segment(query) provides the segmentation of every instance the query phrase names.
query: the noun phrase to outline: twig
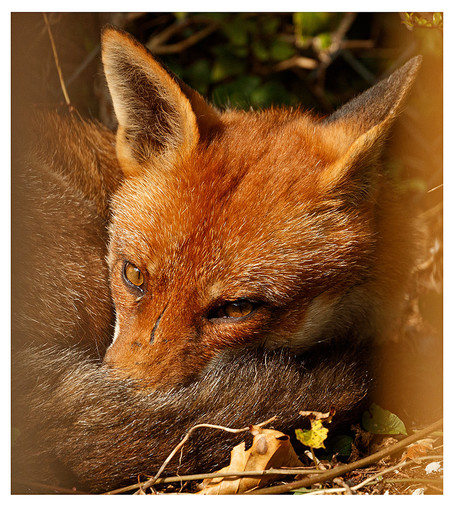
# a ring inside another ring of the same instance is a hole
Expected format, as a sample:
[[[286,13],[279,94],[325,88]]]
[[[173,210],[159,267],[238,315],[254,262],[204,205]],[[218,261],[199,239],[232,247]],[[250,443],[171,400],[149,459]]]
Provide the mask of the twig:
[[[375,82],[375,78],[374,74],[369,71],[361,62],[354,57],[350,50],[343,49],[340,53],[342,57],[367,83],[372,84]]]
[[[270,475],[302,475],[319,474],[324,473],[324,470],[317,470],[313,468],[307,469],[279,469],[271,468],[266,470],[244,471],[232,472],[228,471],[222,472],[205,473],[159,478],[156,480],[155,485],[162,484],[168,484],[176,482],[198,481],[206,479],[230,477],[258,477]],[[140,482],[128,486],[104,493],[104,495],[113,495],[123,493],[134,490],[138,488],[144,488],[145,482]]]
[[[333,32],[332,37],[332,41],[329,47],[324,50],[315,48],[320,62],[316,70],[316,75],[315,84],[312,91],[327,109],[332,109],[332,105],[326,101],[324,92],[325,86],[325,79],[327,70],[342,49],[342,41],[352,24],[356,18],[357,14],[352,12],[347,12],[344,15],[336,31]]]
[[[272,67],[272,71],[278,72],[290,69],[291,68],[297,67],[305,69],[314,69],[318,67],[318,62],[314,59],[297,55],[296,55],[288,59],[281,61]]]
[[[194,23],[194,19],[191,18],[172,24],[164,29],[158,33],[154,34],[150,39],[146,45],[149,50],[153,52],[157,47],[162,46],[174,35]]]
[[[409,462],[407,461],[404,461],[400,462],[396,465],[385,469],[378,473],[366,479],[357,485],[356,485],[351,489],[355,491],[356,491],[361,488],[370,483],[378,479],[382,476],[395,470],[399,468],[403,468],[405,466],[409,464]]]
[[[69,78],[68,78],[66,83],[69,88],[70,86],[87,67],[91,62],[98,54],[100,52],[101,46],[98,44],[87,56],[84,60]]]
[[[340,49],[345,50],[368,49],[374,49],[374,41],[372,40],[366,39],[354,40],[350,39],[352,40],[345,40],[341,41],[340,45]]]
[[[342,465],[326,472],[314,478],[306,478],[287,484],[263,488],[244,493],[247,494],[277,494],[286,493],[295,489],[306,487],[332,479],[338,476],[354,470],[374,463],[396,452],[401,450],[416,441],[442,427],[443,423],[442,418],[440,420],[419,431],[397,443],[360,460],[346,465]]]
[[[12,482],[35,488],[43,489],[48,491],[55,492],[63,494],[82,495],[86,495],[89,493],[73,489],[56,486],[41,483],[27,480],[16,479]]]
[[[354,486],[349,488],[351,492],[356,491],[360,489],[366,485],[374,481],[383,475],[391,472],[408,464],[408,462],[403,461],[394,466],[388,468],[366,479],[360,483]],[[348,491],[346,487],[342,487],[340,488],[336,488],[324,489],[313,491],[305,494],[307,495],[312,495],[327,494],[344,492]]]
[[[416,478],[405,478],[383,479],[379,479],[384,475],[389,473],[397,469],[413,464],[413,459],[408,461],[401,461],[396,465],[385,469],[369,477],[358,484],[350,487],[346,484],[342,487],[325,489],[321,489],[305,493],[307,495],[316,495],[340,493],[345,493],[350,494],[357,491],[367,485],[382,483],[413,483],[417,482],[422,483],[435,483],[444,482],[440,479]],[[419,458],[428,460],[440,458],[440,456],[427,456]]]
[[[427,191],[427,193],[430,193],[435,191],[441,188],[443,188],[443,184],[440,184],[436,186]]]
[[[271,468],[266,470],[254,471],[228,472],[229,471],[185,475],[160,478],[156,480],[155,485],[162,484],[168,484],[176,482],[198,481],[206,479],[228,477],[248,477],[272,475],[300,475],[323,474],[326,470],[319,470],[312,468],[303,467],[294,469],[279,469]],[[104,495],[113,495],[125,493],[135,490],[139,487],[143,489],[145,481],[109,491],[104,493]],[[420,456],[414,462],[432,460],[443,459],[443,455]],[[333,488],[340,492],[342,488]],[[412,464],[412,460],[407,463]]]
[[[187,432],[185,436],[169,455],[164,462],[161,467],[158,471],[156,475],[144,483],[140,488],[142,489],[146,489],[154,485],[161,474],[167,465],[177,452],[182,448],[189,438],[194,431],[200,428],[207,428],[218,429],[232,433],[239,433],[248,431],[251,429],[248,427],[239,429],[235,429],[229,428],[222,426],[210,424],[203,424],[203,423],[194,426]],[[276,417],[273,417],[257,425],[260,427],[268,424],[276,419]],[[140,489],[139,491],[133,494],[139,494]]]
[[[220,22],[212,22],[211,24],[181,41],[173,44],[165,45],[161,45],[159,41],[167,39],[172,34],[179,29],[181,25],[171,26],[165,31],[166,33],[159,34],[149,41],[146,45],[151,52],[156,55],[175,53],[180,52],[197,43],[215,31],[220,26]]]
[[[43,13],[44,20],[46,25],[51,45],[56,66],[60,82],[60,84],[65,100],[67,107],[71,107],[70,99],[69,98],[64,81],[62,73],[54,40],[48,19],[47,14]]]
[[[417,478],[413,478],[409,477],[411,478],[398,478],[378,480],[369,484],[384,483],[390,484],[397,483],[423,483],[421,484],[428,483],[426,484],[434,483],[438,484],[439,483],[443,483],[443,479]]]

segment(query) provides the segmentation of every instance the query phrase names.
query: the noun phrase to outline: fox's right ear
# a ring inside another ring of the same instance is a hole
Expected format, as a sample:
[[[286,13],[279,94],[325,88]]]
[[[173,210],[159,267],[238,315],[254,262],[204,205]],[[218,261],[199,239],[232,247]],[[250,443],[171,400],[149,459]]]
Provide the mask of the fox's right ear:
[[[164,157],[169,160],[176,156],[188,154],[198,142],[201,135],[217,122],[218,115],[197,92],[184,85],[184,90],[176,81],[152,56],[148,50],[127,33],[108,26],[102,33],[102,62],[118,123],[117,140],[117,151],[119,162],[126,176],[138,174],[148,165],[158,158]]]

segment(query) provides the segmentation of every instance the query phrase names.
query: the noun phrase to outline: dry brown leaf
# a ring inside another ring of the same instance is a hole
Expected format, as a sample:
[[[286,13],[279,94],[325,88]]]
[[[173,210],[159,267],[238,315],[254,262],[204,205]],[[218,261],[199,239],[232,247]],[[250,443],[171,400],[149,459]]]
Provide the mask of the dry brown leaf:
[[[252,446],[246,450],[244,442],[233,448],[231,452],[231,459],[230,464],[218,472],[232,472],[261,471],[273,468],[302,466],[291,444],[289,436],[278,431],[251,426],[251,432],[254,436]],[[246,477],[238,478],[232,477],[205,479],[201,485],[202,490],[196,494],[205,495],[241,494],[251,489],[263,486],[275,479],[277,475],[269,475],[261,477]]]
[[[433,448],[433,444],[434,440],[432,439],[423,439],[418,441],[414,444],[409,446],[404,453],[402,459],[409,459],[417,461],[418,458],[426,456]]]

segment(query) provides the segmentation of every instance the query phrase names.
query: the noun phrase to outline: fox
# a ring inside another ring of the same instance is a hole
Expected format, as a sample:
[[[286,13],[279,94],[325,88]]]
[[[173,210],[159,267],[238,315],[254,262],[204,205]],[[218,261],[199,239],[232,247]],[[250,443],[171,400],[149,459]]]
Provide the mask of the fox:
[[[162,66],[138,41],[122,30],[108,26],[102,33],[102,62],[118,125],[115,133],[100,124],[71,113],[35,110],[35,120],[19,122],[13,144],[13,255],[21,269],[12,269],[12,422],[16,435],[12,448],[12,492],[23,493],[74,487],[89,494],[109,491],[156,472],[187,431],[200,422],[241,428],[276,416],[273,426],[288,433],[302,424],[299,410],[336,411],[331,429],[347,424],[362,411],[375,382],[374,349],[391,335],[402,308],[413,259],[411,227],[381,163],[385,142],[417,75],[422,57],[417,57],[325,119],[299,109],[276,108],[262,111],[218,110]],[[166,474],[212,470],[227,464],[229,449],[245,437],[236,435],[221,438],[213,429],[194,434],[182,460],[169,461]]]
[[[108,28],[102,33],[103,65],[118,124],[116,139],[117,158],[126,179],[111,200],[112,216],[109,228],[108,264],[116,318],[114,338],[105,355],[105,363],[124,376],[135,378],[152,388],[188,382],[207,369],[221,352],[258,346],[267,349],[287,347],[300,354],[325,340],[369,341],[385,339],[400,312],[410,266],[408,221],[399,213],[399,205],[378,165],[382,145],[416,75],[420,60],[417,56],[392,76],[322,121],[301,111],[274,109],[259,112],[219,111],[208,105],[200,96],[172,78],[140,44],[122,32]]]

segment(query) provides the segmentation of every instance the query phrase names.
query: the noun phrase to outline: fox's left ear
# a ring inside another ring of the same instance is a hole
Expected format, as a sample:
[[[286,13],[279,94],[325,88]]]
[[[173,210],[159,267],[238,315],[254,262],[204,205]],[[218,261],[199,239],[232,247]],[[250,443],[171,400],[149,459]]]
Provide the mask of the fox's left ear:
[[[367,186],[371,184],[368,169],[373,166],[381,151],[383,143],[387,136],[390,128],[401,111],[413,84],[422,61],[422,56],[416,56],[388,77],[349,102],[323,121],[323,125],[327,129],[326,133],[344,131],[346,136],[350,141],[347,149],[334,164],[321,174],[321,186],[326,189],[346,185],[351,187],[352,180],[363,183],[363,194],[367,192]]]

